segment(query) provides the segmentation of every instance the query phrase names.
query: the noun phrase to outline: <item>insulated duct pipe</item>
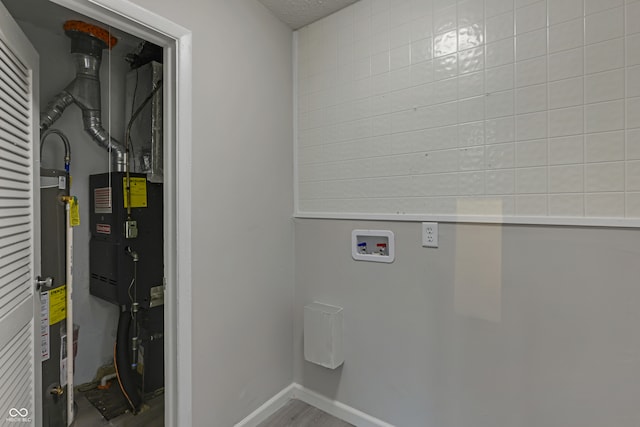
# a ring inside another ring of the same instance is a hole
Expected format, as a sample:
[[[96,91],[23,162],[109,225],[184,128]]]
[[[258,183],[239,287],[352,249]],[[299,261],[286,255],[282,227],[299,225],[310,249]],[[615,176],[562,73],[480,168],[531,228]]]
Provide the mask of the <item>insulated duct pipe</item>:
[[[40,129],[43,133],[60,117],[68,106],[74,103],[82,110],[84,129],[98,145],[111,152],[113,157],[114,169],[124,172],[127,161],[127,155],[123,145],[109,135],[102,125],[101,114],[101,92],[99,76],[99,72],[103,50],[107,48],[111,49],[117,42],[105,29],[78,21],[67,21],[64,25],[65,33],[71,40],[71,53],[74,58],[76,70],[76,77],[65,89],[52,99],[40,116]]]

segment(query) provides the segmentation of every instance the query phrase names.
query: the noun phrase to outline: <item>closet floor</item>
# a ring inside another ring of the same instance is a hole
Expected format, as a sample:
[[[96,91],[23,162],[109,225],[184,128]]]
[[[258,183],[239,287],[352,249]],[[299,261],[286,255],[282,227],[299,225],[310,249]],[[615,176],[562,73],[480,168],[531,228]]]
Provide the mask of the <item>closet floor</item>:
[[[77,393],[75,399],[77,406],[77,415],[72,427],[98,427],[102,426],[111,427],[164,427],[164,395],[157,396],[148,401],[144,410],[135,416],[130,413],[126,413],[116,417],[109,421],[103,418],[99,411],[90,403],[82,393]]]

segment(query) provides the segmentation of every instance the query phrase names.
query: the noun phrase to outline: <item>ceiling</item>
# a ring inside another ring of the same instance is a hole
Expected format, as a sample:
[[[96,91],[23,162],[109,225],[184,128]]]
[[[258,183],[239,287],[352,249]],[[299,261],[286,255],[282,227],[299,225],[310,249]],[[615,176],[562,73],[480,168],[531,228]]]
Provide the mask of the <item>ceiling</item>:
[[[293,29],[298,29],[327,16],[347,6],[356,2],[358,0],[258,0],[282,21],[288,25]]]
[[[141,40],[138,38],[113,28],[109,29],[106,25],[80,14],[46,0],[2,0],[2,2],[14,19],[18,21],[26,22],[55,34],[64,35],[63,26],[64,22],[68,20],[81,20],[110,30],[112,35],[118,39],[118,44],[129,49],[135,48]]]
[[[98,22],[46,0],[1,0],[14,18],[21,21],[26,22],[55,33],[63,34],[62,25],[68,19],[79,19],[94,24],[101,25]],[[293,29],[298,29],[327,16],[345,7],[357,2],[357,0],[258,0],[277,17]],[[113,34],[117,37],[122,44],[136,46],[139,40],[128,34],[112,29]]]

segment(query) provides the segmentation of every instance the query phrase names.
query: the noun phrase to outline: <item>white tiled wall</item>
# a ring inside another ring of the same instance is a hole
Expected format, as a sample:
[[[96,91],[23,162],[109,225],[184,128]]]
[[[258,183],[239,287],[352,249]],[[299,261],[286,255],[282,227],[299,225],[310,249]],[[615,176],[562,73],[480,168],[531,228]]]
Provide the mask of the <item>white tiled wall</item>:
[[[640,218],[640,0],[363,0],[298,32],[298,128],[297,151],[299,213],[428,214],[451,215],[465,214],[519,216]]]

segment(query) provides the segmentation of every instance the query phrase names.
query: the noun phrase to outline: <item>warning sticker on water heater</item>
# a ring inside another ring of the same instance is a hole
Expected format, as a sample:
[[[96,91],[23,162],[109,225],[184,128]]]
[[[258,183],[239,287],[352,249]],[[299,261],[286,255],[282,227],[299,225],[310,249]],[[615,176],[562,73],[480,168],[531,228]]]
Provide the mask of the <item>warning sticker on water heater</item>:
[[[41,361],[49,360],[50,356],[50,336],[49,313],[49,293],[46,291],[40,293],[41,313]]]
[[[66,318],[66,284],[57,288],[53,289],[49,291],[49,324],[53,325],[61,321]]]

